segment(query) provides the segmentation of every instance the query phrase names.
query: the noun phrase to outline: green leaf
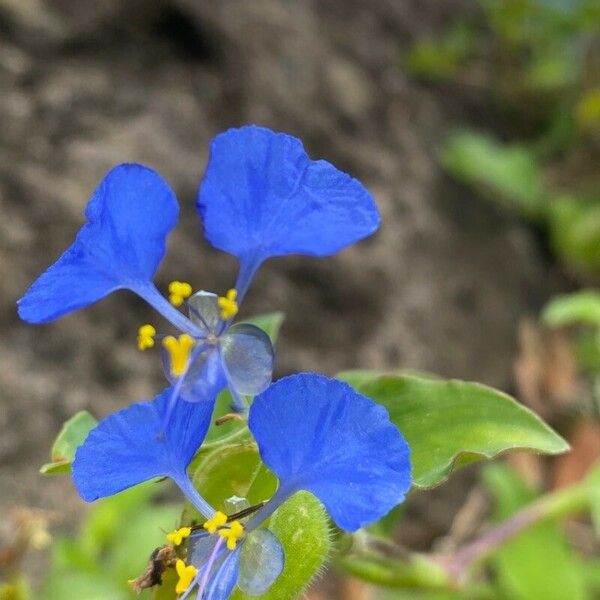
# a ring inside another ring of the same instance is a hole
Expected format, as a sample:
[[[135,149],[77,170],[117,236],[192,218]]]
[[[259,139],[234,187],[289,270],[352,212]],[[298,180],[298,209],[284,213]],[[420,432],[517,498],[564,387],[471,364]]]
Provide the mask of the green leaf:
[[[331,545],[328,519],[325,510],[317,499],[307,492],[299,492],[282,505],[271,518],[268,527],[278,538],[284,548],[285,562],[282,574],[265,594],[258,596],[250,596],[237,589],[233,592],[232,600],[279,600],[296,598],[304,591],[322,566],[329,554]]]
[[[488,559],[496,571],[503,597],[519,600],[538,600],[542,598],[549,600],[584,600],[588,598],[582,564],[579,558],[569,546],[556,521],[543,521],[532,526],[512,540],[506,543]],[[495,519],[499,521],[503,521],[534,499],[535,495],[514,472],[501,465],[491,465],[484,472],[484,481],[496,499]]]
[[[357,390],[388,408],[391,419],[406,437],[411,449],[414,482],[417,487],[431,487],[441,482],[450,472],[455,465],[483,458],[492,458],[505,451],[516,449],[529,449],[539,453],[556,454],[568,451],[569,445],[536,415],[509,396],[490,387],[470,382],[424,379],[412,376],[383,376],[358,386]]]
[[[551,243],[555,251],[562,260],[580,269],[597,271],[600,267],[600,203],[597,196],[583,197],[567,195],[554,199],[548,205],[548,224]]]
[[[77,447],[83,443],[88,434],[97,424],[97,420],[87,411],[80,411],[68,420],[64,424],[51,449],[51,462],[43,465],[40,469],[40,473],[47,475],[70,472],[70,466],[75,454]]]
[[[600,292],[592,290],[583,290],[572,294],[564,295],[552,299],[544,308],[542,314],[542,319],[545,324],[552,327],[558,327],[576,324],[587,324],[600,327]]]
[[[407,67],[411,73],[433,79],[445,79],[454,77],[463,65],[473,49],[474,41],[474,30],[467,23],[459,22],[449,29],[442,39],[421,41],[416,43],[410,50],[408,54]]]
[[[452,135],[447,142],[441,156],[444,167],[462,182],[476,187],[481,191],[490,195],[492,199],[528,218],[536,219],[541,216],[543,190],[540,171],[532,152],[522,146],[507,146],[499,143],[487,135],[469,131],[465,131]]]
[[[257,326],[268,334],[274,346],[278,338],[281,327],[285,318],[285,313],[278,311],[243,319],[240,322],[250,323]]]
[[[404,369],[387,371],[379,370],[372,370],[357,369],[353,370],[349,370],[338,373],[335,377],[347,383],[356,389],[361,386],[374,381],[382,377],[408,376],[416,377],[422,379],[441,380],[440,376],[427,372],[414,369]]]

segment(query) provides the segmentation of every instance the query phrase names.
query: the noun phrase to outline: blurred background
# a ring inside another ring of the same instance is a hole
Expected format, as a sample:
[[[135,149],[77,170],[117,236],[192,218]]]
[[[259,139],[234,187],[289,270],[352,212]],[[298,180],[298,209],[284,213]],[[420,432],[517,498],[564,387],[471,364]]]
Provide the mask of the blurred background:
[[[574,445],[572,454],[550,461],[515,454],[509,471],[481,477],[478,468],[461,471],[441,488],[411,498],[397,538],[411,550],[450,548],[486,525],[496,506],[493,483],[502,477],[534,494],[577,482],[600,454],[598,395],[600,387],[600,298],[594,291],[600,272],[600,9],[597,0],[216,0],[0,0],[0,493],[0,580],[20,571],[24,547],[46,548],[26,555],[27,577],[38,590],[36,598],[128,598],[126,591],[63,592],[55,581],[68,571],[78,580],[98,581],[99,549],[81,550],[94,531],[108,545],[110,526],[126,508],[107,508],[104,515],[88,512],[66,477],[43,478],[38,472],[63,421],[82,408],[100,417],[135,400],[152,397],[164,384],[154,356],[136,351],[136,330],[152,313],[140,300],[125,291],[48,326],[32,327],[18,321],[14,304],[28,286],[71,242],[90,194],[108,169],[119,162],[138,161],[159,170],[177,192],[183,211],[157,279],[162,290],[173,278],[222,293],[235,282],[235,261],[205,245],[193,203],[212,135],[230,127],[252,122],[301,137],[311,157],[327,159],[364,182],[376,198],[384,222],[377,236],[324,261],[294,256],[265,264],[244,304],[242,317],[281,309],[287,315],[278,341],[277,376],[305,369],[331,374],[350,368],[413,369],[487,383],[514,394],[555,426]],[[556,528],[557,543],[568,550],[573,572],[598,553],[598,540],[585,517]],[[332,573],[310,592],[312,598],[375,598],[380,592]],[[502,598],[550,598],[503,583],[501,563],[493,568]],[[593,580],[558,598],[600,598],[600,568],[595,567]],[[138,563],[116,576],[104,562],[104,579],[134,577]],[[169,526],[174,508],[157,506]],[[396,591],[388,598],[433,597]],[[55,540],[47,548],[46,527]]]

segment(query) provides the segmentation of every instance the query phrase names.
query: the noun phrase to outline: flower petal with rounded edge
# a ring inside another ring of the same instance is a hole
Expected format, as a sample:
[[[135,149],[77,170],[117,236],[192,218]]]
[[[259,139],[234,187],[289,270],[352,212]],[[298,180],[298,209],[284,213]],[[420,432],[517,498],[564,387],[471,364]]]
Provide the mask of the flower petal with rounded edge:
[[[220,351],[226,376],[230,385],[240,394],[253,396],[265,390],[271,382],[274,364],[274,350],[268,334],[255,325],[247,323],[241,323],[231,326],[220,338]]]
[[[319,256],[329,255],[375,232],[379,226],[379,215],[371,195],[361,183],[324,160],[313,161],[308,157],[300,140],[292,136],[256,126],[246,126],[238,129],[231,129],[215,137],[211,144],[209,162],[198,193],[197,206],[203,222],[205,236],[212,245],[241,259],[257,264],[270,257],[298,253]]]
[[[208,403],[190,403],[179,400],[171,415],[168,431],[163,432],[163,423],[171,393],[169,387],[151,401],[134,404],[105,418],[91,431],[82,445],[77,449],[72,468],[73,481],[81,497],[88,502],[111,495],[154,477],[168,476],[175,480],[184,476],[187,466],[204,439],[209,426],[213,405]]]
[[[174,193],[165,181],[153,170],[138,164],[123,164],[112,169],[104,178],[89,201],[85,213],[88,222],[81,228],[74,242],[55,263],[36,280],[18,303],[19,316],[29,323],[43,323],[95,302],[117,289],[141,287],[151,281],[160,261],[164,257],[166,237],[178,220],[178,206]]]
[[[305,373],[282,378],[254,399],[249,415],[249,427],[258,445],[263,462],[279,478],[280,486],[276,495],[279,503],[300,489],[309,491],[319,498],[339,527],[348,531],[353,531],[377,520],[402,501],[411,485],[411,471],[408,445],[398,430],[390,421],[386,409],[358,393],[345,383],[316,374]]]

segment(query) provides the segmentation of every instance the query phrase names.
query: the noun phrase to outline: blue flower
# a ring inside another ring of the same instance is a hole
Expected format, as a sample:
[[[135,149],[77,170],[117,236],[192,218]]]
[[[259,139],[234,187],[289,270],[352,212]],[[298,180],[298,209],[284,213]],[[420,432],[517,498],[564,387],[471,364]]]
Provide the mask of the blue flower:
[[[197,206],[202,218],[205,236],[212,245],[237,257],[240,262],[240,273],[236,287],[243,296],[256,270],[267,258],[291,254],[306,254],[320,257],[330,255],[374,233],[379,228],[380,218],[372,197],[362,184],[324,160],[313,161],[307,155],[301,141],[295,137],[256,126],[248,126],[238,129],[231,129],[215,137],[211,144],[209,163],[197,196]]]
[[[310,491],[322,502],[337,525],[347,531],[353,531],[377,520],[402,501],[411,484],[409,448],[401,434],[391,422],[385,409],[341,382],[314,374],[300,374],[281,379],[255,398],[249,412],[248,426],[257,444],[263,462],[278,477],[279,485],[274,496],[243,525],[215,511],[194,488],[185,473],[194,451],[203,442],[208,420],[206,404],[190,404],[178,400],[165,438],[159,437],[167,392],[148,403],[135,404],[102,421],[77,451],[73,467],[73,478],[80,495],[88,501],[105,496],[153,477],[167,476],[173,479],[188,498],[208,520],[203,531],[195,535],[197,546],[190,560],[198,572],[193,585],[199,584],[201,590],[217,590],[204,598],[227,599],[235,583],[255,591],[270,585],[283,568],[283,553],[276,539],[259,528],[283,502],[300,490]],[[252,576],[242,572],[240,560],[242,546],[258,540],[270,562]]]
[[[216,247],[237,256],[241,265],[235,287],[222,297],[202,291],[193,295],[190,284],[174,280],[169,287],[169,303],[152,282],[165,251],[166,239],[178,220],[178,206],[173,191],[155,171],[137,164],[119,165],[108,173],[92,196],[85,213],[87,221],[65,253],[35,281],[18,304],[19,317],[30,323],[45,323],[90,304],[119,289],[129,289],[147,301],[182,333],[177,336],[157,336],[154,326],[146,323],[138,331],[138,346],[141,350],[153,347],[159,338],[165,354],[165,372],[174,385],[171,411],[177,394],[190,401],[213,401],[219,391],[228,385],[239,409],[243,405],[240,396],[258,394],[272,381],[273,351],[267,334],[250,324],[230,326],[258,267],[268,257],[299,253],[325,257],[373,233],[379,226],[378,212],[368,191],[357,181],[326,162],[309,160],[298,138],[249,125],[220,134],[212,142],[209,163],[198,193],[197,207],[203,221],[205,236]],[[189,318],[175,308],[188,301]]]

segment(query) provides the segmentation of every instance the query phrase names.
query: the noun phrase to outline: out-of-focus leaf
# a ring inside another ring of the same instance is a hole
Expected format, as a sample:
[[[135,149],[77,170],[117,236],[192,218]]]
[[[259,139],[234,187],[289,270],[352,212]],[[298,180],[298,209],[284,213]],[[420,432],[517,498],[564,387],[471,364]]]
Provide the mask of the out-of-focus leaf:
[[[250,323],[257,326],[268,334],[274,346],[278,338],[281,327],[285,319],[285,313],[278,311],[242,319],[239,322],[246,323]]]
[[[100,500],[94,505],[94,509],[87,514],[83,522],[78,539],[81,548],[91,557],[98,558],[104,553],[113,541],[118,538],[120,528],[134,515],[144,507],[148,506],[153,496],[165,489],[163,485],[152,482],[148,482],[123,491],[109,498]]]
[[[337,561],[338,565],[355,577],[385,588],[403,588],[427,590],[436,590],[445,588],[449,586],[448,577],[443,568],[427,558],[414,555],[405,559],[392,558],[372,552],[360,552],[355,554],[351,553],[343,557]]]
[[[546,521],[532,526],[496,551],[489,560],[497,572],[498,584],[504,597],[516,600],[538,600],[542,598],[549,600],[586,600],[587,596],[582,562],[569,547],[565,538],[556,522]],[[491,465],[484,472],[484,481],[496,499],[495,515],[497,520],[504,521],[521,507],[531,501],[535,496],[525,485],[514,472],[501,465]]]
[[[88,411],[80,411],[64,423],[63,427],[54,442],[51,451],[51,462],[43,465],[40,469],[40,473],[49,475],[51,474],[66,473],[70,472],[70,466],[75,454],[77,447],[82,444],[91,429],[97,425],[97,421]]]
[[[576,118],[579,125],[585,129],[600,125],[600,88],[594,88],[594,89],[587,91],[581,98],[576,107]]]
[[[589,501],[591,515],[597,535],[600,536],[600,463],[597,463],[590,471],[585,481],[587,494]]]
[[[268,527],[277,537],[283,546],[285,555],[283,572],[267,592],[259,596],[250,596],[237,589],[233,593],[232,600],[277,600],[297,598],[304,590],[318,572],[329,554],[331,546],[328,519],[324,509],[318,500],[308,492],[299,492],[280,507],[271,518]]]
[[[583,198],[565,195],[555,199],[548,204],[548,222],[550,238],[554,250],[562,260],[573,266],[589,270],[600,270],[600,200],[596,197],[589,197]]]
[[[501,392],[480,384],[453,380],[448,381],[416,378],[412,376],[384,376],[358,386],[357,390],[386,407],[392,420],[404,435],[410,445],[414,482],[417,487],[431,487],[441,482],[450,472],[455,464],[461,464],[482,458],[492,458],[505,451],[513,449],[528,449],[538,452],[552,454],[562,453],[568,449],[568,444],[536,415],[509,396]]]
[[[75,571],[53,572],[39,593],[38,600],[62,600],[66,599],[89,600],[131,600],[133,596],[125,588],[102,572],[96,574]]]
[[[542,319],[545,324],[552,327],[558,327],[576,324],[586,324],[600,327],[600,292],[593,290],[583,290],[574,293],[553,298],[544,308],[542,314]]]
[[[455,76],[473,49],[474,37],[474,30],[466,23],[460,22],[449,29],[442,39],[422,41],[416,43],[409,51],[407,63],[408,70],[415,75],[435,79],[443,79]]]
[[[534,154],[524,147],[502,145],[487,135],[468,131],[464,131],[453,135],[448,139],[441,155],[442,164],[457,179],[467,184],[472,185],[487,193],[496,201],[528,218],[535,219],[541,217],[543,191],[540,172]]]

